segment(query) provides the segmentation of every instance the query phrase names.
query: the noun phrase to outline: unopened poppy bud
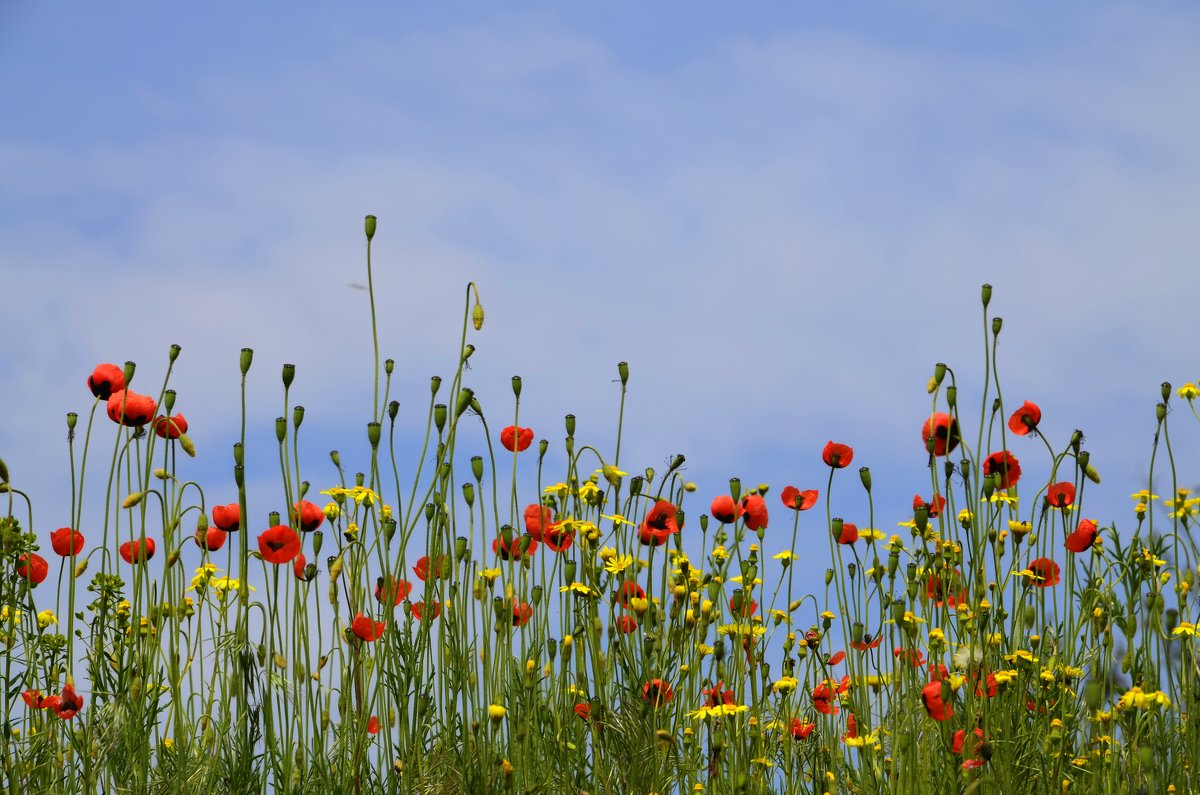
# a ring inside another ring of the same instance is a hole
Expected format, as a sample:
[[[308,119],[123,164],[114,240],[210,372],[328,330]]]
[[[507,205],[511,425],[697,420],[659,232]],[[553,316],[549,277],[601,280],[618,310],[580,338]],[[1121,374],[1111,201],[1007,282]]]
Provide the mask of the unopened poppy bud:
[[[135,492],[127,496],[122,503],[122,507],[126,509],[134,507],[139,504],[145,495],[145,492]]]
[[[435,425],[439,434],[444,430],[447,418],[447,405],[439,403],[434,406],[434,419]]]
[[[476,303],[473,308],[472,315],[472,323],[475,330],[479,331],[482,329],[484,321],[484,309],[481,303],[477,302]]]
[[[872,480],[869,468],[864,466],[860,468],[859,473],[862,484],[867,492],[870,493],[872,486]]]
[[[177,441],[187,455],[194,458],[196,454],[196,449],[194,443],[186,433],[181,433]]]
[[[166,568],[171,568],[179,559],[180,555],[180,551],[178,548],[171,551],[167,557],[166,564]]]
[[[1166,414],[1166,405],[1163,403],[1157,403],[1155,412],[1157,419],[1160,423],[1165,420]]]
[[[935,364],[934,379],[939,386],[942,383],[946,374],[947,368],[946,364],[942,363]]]
[[[1003,318],[998,316],[993,318],[992,325],[992,330],[994,336],[999,334],[1001,330],[1003,323]]]
[[[178,395],[174,389],[169,389],[164,392],[163,399],[163,406],[165,414],[169,415],[173,409]]]
[[[367,424],[367,436],[372,449],[376,449],[379,445],[381,434],[381,427],[379,422],[371,422]]]
[[[287,421],[285,417],[277,417],[275,421],[275,429],[278,443],[283,443],[286,437],[287,429]]]
[[[627,362],[623,361],[618,363],[618,371],[620,380],[623,386],[627,384],[629,373],[629,367]]]
[[[86,558],[81,558],[78,562],[74,570],[74,574],[77,579],[84,574],[88,567],[89,560]]]
[[[131,383],[136,370],[136,363],[132,361],[125,361],[123,369],[123,374],[127,389]]]
[[[992,295],[992,284],[983,284],[981,290],[983,307],[987,308],[990,303]]]
[[[1085,476],[1094,483],[1099,484],[1101,480],[1100,474],[1096,468],[1089,463],[1085,468]]]
[[[234,475],[235,483],[240,490],[244,485],[244,467],[240,464],[234,466]]]
[[[153,474],[156,479],[162,480],[166,480],[170,477],[166,469],[159,467],[154,470]]]
[[[682,454],[676,454],[673,458],[667,473],[668,475],[681,467],[685,464],[686,460],[685,456]]]

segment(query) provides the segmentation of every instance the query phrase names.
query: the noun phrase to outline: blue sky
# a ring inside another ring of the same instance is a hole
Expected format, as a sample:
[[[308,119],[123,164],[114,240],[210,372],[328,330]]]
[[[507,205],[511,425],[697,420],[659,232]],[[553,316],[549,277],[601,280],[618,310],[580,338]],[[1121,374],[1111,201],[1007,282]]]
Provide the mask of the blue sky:
[[[629,360],[632,372],[622,464],[637,469],[685,452],[703,510],[728,479],[825,488],[820,449],[829,438],[849,443],[874,473],[878,527],[908,518],[912,495],[930,488],[918,431],[930,407],[924,388],[935,362],[947,361],[960,376],[960,401],[976,414],[982,366],[979,284],[994,283],[1006,401],[1036,400],[1056,448],[1080,427],[1105,484],[1091,492],[1084,514],[1129,526],[1129,493],[1144,486],[1159,382],[1197,379],[1192,286],[1200,235],[1200,111],[1194,99],[1200,12],[1192,5],[924,3],[828,7],[761,2],[748,11],[717,3],[382,5],[206,4],[203,10],[143,2],[110,7],[7,3],[0,10],[0,267],[5,335],[0,371],[7,390],[0,449],[17,485],[33,494],[42,532],[65,524],[66,455],[62,415],[89,408],[83,380],[97,362],[137,360],[141,388],[160,383],[170,342],[184,347],[173,382],[202,456],[186,465],[218,503],[230,500],[228,445],[235,439],[238,349],[252,346],[252,517],[282,504],[271,460],[280,363],[297,363],[296,399],[307,407],[303,464],[314,484],[328,485],[327,450],[362,460],[371,371],[364,282],[362,215],[380,216],[375,248],[382,354],[397,359],[398,393],[409,428],[422,420],[429,376],[453,366],[464,283],[476,279],[489,315],[468,380],[493,418],[507,416],[512,373],[524,376],[522,417],[557,445],[565,412],[578,414],[580,439],[611,449],[616,413],[615,362]],[[833,512],[866,524],[858,481],[847,472]],[[1034,481],[1046,465],[1040,443],[1020,439],[1012,446]],[[1176,444],[1184,480],[1200,480],[1195,444]],[[1182,441],[1191,432],[1183,406],[1173,415]]]

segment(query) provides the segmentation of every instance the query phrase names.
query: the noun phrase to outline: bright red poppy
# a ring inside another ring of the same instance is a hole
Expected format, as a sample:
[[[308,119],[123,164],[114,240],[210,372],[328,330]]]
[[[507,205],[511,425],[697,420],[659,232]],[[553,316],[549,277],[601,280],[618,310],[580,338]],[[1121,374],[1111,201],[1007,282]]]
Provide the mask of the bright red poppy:
[[[227,533],[219,528],[210,526],[204,531],[197,531],[194,536],[196,545],[210,552],[219,550],[224,544],[227,537]]]
[[[170,417],[161,415],[154,420],[153,427],[156,435],[162,438],[178,439],[181,434],[187,433],[188,429],[188,423],[182,412]]]
[[[629,600],[633,598],[645,598],[645,592],[636,582],[628,581],[623,583],[617,590],[616,602],[623,608],[629,609]]]
[[[1073,483],[1064,481],[1053,484],[1048,487],[1046,499],[1050,506],[1056,508],[1065,508],[1071,506],[1074,502],[1076,491],[1075,487]]]
[[[927,516],[930,518],[937,518],[946,504],[946,500],[944,496],[940,495],[935,495],[932,502],[925,502],[920,495],[915,495],[913,499],[913,510],[915,511],[923,507],[927,509]]]
[[[994,697],[998,694],[999,685],[994,674],[988,673],[983,681],[979,681],[979,672],[977,671],[970,676],[975,682],[975,695],[978,697],[985,697],[989,698]]]
[[[502,445],[508,452],[522,452],[529,448],[534,438],[534,432],[532,428],[513,426],[507,426],[501,430],[500,439]]]
[[[134,393],[130,391],[121,390],[112,393],[107,402],[107,414],[111,420],[129,427],[140,427],[150,422],[154,417],[157,406],[152,398]]]
[[[591,714],[591,704],[584,702],[573,705],[573,712],[586,722],[593,722],[597,727],[602,728],[602,722],[597,719],[592,719]]]
[[[1050,559],[1046,558],[1038,558],[1033,560],[1029,563],[1028,568],[1035,574],[1032,583],[1034,586],[1042,588],[1054,586],[1060,581],[1060,569],[1057,563]]]
[[[555,552],[561,552],[571,547],[573,543],[574,531],[562,528],[561,523],[557,523],[550,526],[544,533],[544,542],[547,547]]]
[[[381,576],[377,580],[374,595],[376,600],[385,605],[396,606],[410,594],[412,586],[407,580],[398,580]]]
[[[733,523],[737,519],[741,512],[731,495],[720,495],[713,499],[710,509],[711,515],[720,522],[728,524]]]
[[[808,723],[804,722],[799,718],[793,718],[791,722],[789,731],[792,737],[797,740],[807,739],[812,734],[816,727],[815,723]]]
[[[61,692],[58,703],[52,707],[60,719],[64,720],[68,720],[74,717],[83,708],[84,702],[83,697],[77,694],[72,684],[67,684]]]
[[[1082,553],[1092,547],[1098,534],[1097,524],[1094,520],[1084,519],[1079,522],[1075,531],[1068,535],[1065,545],[1068,550],[1074,553]]]
[[[1035,430],[1042,417],[1041,409],[1035,404],[1026,400],[1011,416],[1008,422],[1009,429],[1015,434],[1023,436]]]
[[[983,466],[983,472],[986,477],[997,473],[1001,476],[997,488],[1006,489],[1017,483],[1021,474],[1021,470],[1018,459],[1006,450],[1002,450],[988,456],[985,460]]]
[[[927,451],[938,457],[946,455],[954,450],[962,439],[958,421],[945,412],[936,412],[926,419],[922,427],[921,436]]]
[[[822,451],[822,458],[825,463],[833,468],[843,468],[849,465],[853,459],[853,449],[847,445],[836,443],[829,441]]]
[[[953,712],[951,705],[943,701],[943,684],[939,681],[934,681],[925,685],[922,690],[921,699],[930,718],[941,722],[952,716]]]
[[[420,621],[424,619],[424,612],[429,602],[413,602],[411,605],[411,613]],[[434,601],[432,604],[432,614],[430,617],[431,620],[438,618],[441,613],[441,606],[440,602]]]
[[[665,541],[669,535],[680,532],[677,522],[677,507],[669,501],[659,500],[647,513],[641,526],[640,540],[644,538],[648,532],[654,537],[656,546]]]
[[[234,532],[240,530],[240,507],[238,503],[232,503],[224,506],[219,505],[212,507],[212,515],[213,523],[221,530],[228,532]]]
[[[919,667],[925,664],[926,661],[923,652],[919,649],[911,648],[898,647],[894,649],[894,657],[901,661],[909,663],[913,667]]]
[[[29,707],[35,709],[44,709],[58,703],[59,696],[46,696],[36,689],[28,689],[22,693],[22,698]]]
[[[436,560],[431,560],[429,556],[422,556],[413,567],[413,571],[420,580],[424,582],[432,575],[435,579],[439,578],[448,573],[452,564],[449,556],[443,554]]]
[[[872,640],[871,634],[864,634],[861,639],[852,641],[850,645],[854,649],[860,651],[877,648],[882,643],[882,633],[878,633]]]
[[[527,506],[524,511],[524,517],[526,533],[539,542],[543,541],[543,536],[545,528],[549,527],[553,521],[553,514],[550,507],[534,503]]]
[[[305,499],[293,505],[291,515],[292,521],[302,532],[312,532],[318,529],[324,521],[325,515],[321,508]]]
[[[812,508],[815,504],[818,498],[819,494],[818,490],[812,489],[802,491],[790,485],[783,488],[781,495],[781,499],[784,505],[790,509],[803,511]]]
[[[368,721],[367,732],[373,735],[378,733],[379,729],[379,721],[377,716],[371,716]]]
[[[643,689],[643,700],[651,704],[652,707],[657,708],[668,703],[673,699],[674,693],[670,685],[659,678],[654,678],[644,684]]]
[[[814,709],[822,714],[829,715],[835,715],[839,713],[839,708],[834,702],[836,695],[834,689],[826,682],[822,682],[811,691],[811,697]]]
[[[55,553],[63,557],[67,557],[80,554],[85,544],[85,538],[81,533],[69,527],[65,527],[51,532],[51,545]]]
[[[847,718],[846,729],[845,733],[842,736],[842,740],[853,739],[858,738],[857,729],[857,723],[854,713],[849,713]]]
[[[97,366],[87,380],[87,385],[94,396],[103,400],[108,400],[113,393],[122,391],[126,386],[123,369],[114,364],[105,363]]]
[[[984,735],[982,728],[977,728],[973,730],[976,737],[975,748],[969,758],[962,762],[961,767],[965,770],[975,769],[984,766],[992,754],[983,739]],[[954,733],[951,750],[956,755],[964,754],[967,733],[961,729]]]
[[[953,735],[951,751],[957,755],[961,755],[964,750],[966,735],[965,730],[960,729]],[[982,741],[984,735],[982,728],[976,728],[974,732],[979,741]]]
[[[616,618],[613,623],[613,628],[617,631],[623,634],[629,634],[637,630],[638,624],[635,618],[630,615],[621,615]]]
[[[713,687],[702,689],[701,693],[704,698],[704,705],[714,707],[723,705],[733,705],[736,699],[733,689],[725,689],[723,680],[719,680]]]
[[[265,561],[276,564],[283,564],[292,561],[300,552],[302,546],[300,539],[292,528],[286,525],[276,525],[259,535],[258,540],[260,554]]]
[[[351,627],[353,633],[362,640],[366,642],[372,642],[381,637],[386,627],[386,622],[376,622],[370,617],[365,615],[360,611],[356,615],[352,622]]]
[[[736,606],[738,599],[737,595],[731,596],[729,603],[730,612],[735,616],[748,617],[754,614],[757,610],[758,605],[757,602],[751,599],[748,594],[743,594],[741,600],[740,609]]]
[[[645,546],[651,546],[658,547],[664,545],[670,536],[666,534],[660,534],[642,524],[638,531],[638,539],[639,543]]]
[[[851,523],[843,522],[840,533],[835,538],[838,544],[845,545],[850,545],[856,543],[859,538],[859,534],[856,525]]]
[[[967,600],[967,592],[962,583],[961,570],[954,569],[953,574],[947,573],[943,575],[935,573],[930,575],[927,581],[926,596],[939,608],[944,607],[954,608]]]
[[[515,536],[509,544],[505,543],[502,535],[494,540],[492,545],[493,551],[496,554],[503,560],[519,559],[527,559],[537,550],[538,542],[529,536],[529,542],[523,553],[521,549],[522,539]]]
[[[512,625],[515,627],[520,627],[528,623],[533,614],[533,607],[526,602],[520,602],[513,605],[512,616]]]
[[[752,531],[756,531],[768,527],[768,511],[764,498],[758,494],[748,494],[742,498],[740,506],[746,528]]]
[[[122,543],[119,548],[120,555],[125,562],[131,564],[140,564],[154,557],[156,549],[155,541],[151,538],[145,538],[144,542],[140,539]]]
[[[305,555],[301,553],[296,555],[292,562],[292,566],[294,577],[298,580],[308,582],[306,574],[307,562]]]

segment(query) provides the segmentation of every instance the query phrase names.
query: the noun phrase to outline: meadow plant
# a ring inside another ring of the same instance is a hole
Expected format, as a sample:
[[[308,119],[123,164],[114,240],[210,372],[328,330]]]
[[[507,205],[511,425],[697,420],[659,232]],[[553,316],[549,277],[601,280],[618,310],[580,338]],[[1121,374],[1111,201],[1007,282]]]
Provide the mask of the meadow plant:
[[[1172,402],[1185,401],[1194,416],[1198,387],[1162,385],[1150,465],[1170,490],[1137,492],[1120,530],[1083,514],[1084,495],[1101,482],[1083,438],[1027,400],[1015,407],[1002,398],[996,355],[1003,321],[989,314],[992,288],[982,287],[985,382],[969,416],[950,367],[938,363],[928,384],[929,413],[913,419],[913,442],[928,454],[928,489],[908,504],[884,508],[894,532],[877,529],[870,470],[856,464],[852,441],[808,440],[829,471],[824,484],[698,486],[685,479],[682,454],[661,470],[624,468],[619,424],[614,448],[576,441],[574,416],[566,416],[561,470],[543,470],[559,454],[520,421],[522,380],[512,378],[512,401],[485,410],[463,378],[485,320],[478,288],[468,284],[458,357],[450,379],[431,378],[423,439],[409,469],[398,462],[392,361],[380,362],[370,256],[377,221],[365,225],[374,353],[373,412],[364,425],[371,455],[349,474],[336,450],[322,472],[302,472],[299,449],[305,409],[291,401],[295,367],[281,368],[283,414],[276,420],[280,509],[265,518],[248,516],[245,464],[247,378],[256,373],[252,349],[240,352],[242,423],[229,477],[207,485],[180,478],[180,456],[199,455],[169,382],[181,348],[171,346],[163,382],[140,386],[136,365],[99,364],[85,382],[94,399],[84,421],[67,414],[72,491],[52,510],[66,525],[50,531],[37,523],[18,476],[0,463],[0,611],[4,685],[3,784],[4,792],[339,793],[388,792],[658,793],[855,792],[1151,793],[1200,791],[1200,733],[1192,728],[1197,700],[1194,529],[1200,498],[1178,487],[1168,424]],[[824,583],[797,583],[798,562],[828,543]],[[866,492],[867,515],[843,519],[837,497],[857,488]],[[103,490],[104,514],[84,516],[84,487]],[[459,438],[466,423],[481,424],[486,445],[473,450]],[[622,417],[630,368],[618,364]]]

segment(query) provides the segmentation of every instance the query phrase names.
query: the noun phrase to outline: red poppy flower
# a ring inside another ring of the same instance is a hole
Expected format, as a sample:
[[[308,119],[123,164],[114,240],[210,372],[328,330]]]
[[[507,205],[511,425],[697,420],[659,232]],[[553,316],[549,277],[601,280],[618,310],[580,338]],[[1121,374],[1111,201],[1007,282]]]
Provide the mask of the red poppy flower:
[[[1034,586],[1042,588],[1054,586],[1059,582],[1060,568],[1053,560],[1046,558],[1038,558],[1033,560],[1029,563],[1028,567],[1035,575],[1032,582]]]
[[[150,422],[154,417],[157,406],[154,400],[147,396],[139,395],[130,391],[121,390],[112,393],[107,402],[107,414],[111,420],[129,427],[139,427]]]
[[[647,514],[641,526],[640,539],[648,532],[654,536],[656,546],[666,540],[669,535],[680,532],[677,522],[677,507],[669,501],[659,499]]]
[[[742,498],[740,506],[743,514],[743,520],[747,529],[755,531],[768,527],[768,511],[763,497],[758,494],[748,494]]]
[[[379,721],[377,716],[371,716],[369,719],[367,729],[368,733],[373,735],[378,733],[379,729]]]
[[[717,496],[712,502],[710,509],[711,515],[720,522],[728,524],[733,523],[742,512],[731,496],[726,494]]]
[[[292,563],[293,574],[296,579],[302,581],[308,581],[306,575],[307,561],[304,553],[296,554],[296,556]]]
[[[989,698],[994,697],[998,694],[999,685],[994,674],[991,673],[987,674],[983,681],[979,681],[979,673],[975,672],[972,677],[976,684],[975,693],[976,697],[985,697]]]
[[[629,634],[637,630],[638,625],[636,619],[630,615],[621,615],[616,618],[613,624],[613,628],[617,631],[623,634]]]
[[[302,532],[312,532],[318,529],[324,521],[325,517],[322,509],[313,503],[306,500],[293,504],[291,515],[292,521]]]
[[[533,607],[526,602],[522,602],[514,604],[512,614],[512,625],[515,627],[520,627],[528,623],[533,614]]]
[[[123,369],[114,364],[105,363],[97,366],[87,380],[87,385],[94,396],[103,400],[108,400],[113,393],[122,391],[126,387]]]
[[[140,539],[125,542],[120,545],[119,549],[120,555],[125,562],[131,564],[140,564],[150,559],[154,556],[156,549],[156,544],[152,538],[145,538],[144,542]]]
[[[946,679],[949,674],[948,668],[943,663],[935,663],[931,661],[929,664],[929,676],[931,682],[940,682]]]
[[[188,424],[183,414],[179,413],[171,417],[161,416],[155,418],[153,425],[156,435],[162,438],[178,439],[180,436],[188,431]]]
[[[833,688],[826,682],[822,682],[813,689],[811,693],[811,697],[814,709],[822,714],[829,715],[836,715],[840,711],[838,706],[834,703],[835,693]]]
[[[532,428],[513,426],[507,426],[501,430],[500,439],[502,445],[508,452],[522,452],[529,448],[534,438],[534,432]]]
[[[920,495],[915,495],[913,499],[913,510],[915,511],[922,507],[927,508],[927,516],[930,518],[937,518],[946,504],[946,499],[941,495],[935,495],[931,503],[926,503]]]
[[[448,574],[451,563],[449,555],[441,555],[437,560],[433,561],[427,556],[423,556],[419,558],[413,570],[418,578],[422,581],[427,581],[428,577],[432,575],[435,579],[442,577],[444,573]]]
[[[713,687],[702,689],[701,693],[704,698],[704,705],[714,707],[723,705],[733,705],[735,702],[735,695],[733,690],[724,688],[724,684],[723,680],[719,680]]]
[[[79,554],[84,547],[85,539],[81,533],[69,527],[65,527],[51,532],[51,545],[55,553],[63,557],[68,557]]]
[[[633,598],[645,598],[645,592],[636,582],[628,581],[623,583],[617,591],[616,601],[622,608],[629,609],[629,600]]]
[[[816,723],[805,723],[799,718],[793,718],[790,725],[790,733],[793,738],[798,740],[807,739],[816,728]]]
[[[1017,483],[1021,474],[1021,470],[1018,459],[1006,450],[993,453],[986,458],[983,465],[983,472],[985,476],[989,476],[999,472],[1000,478],[997,488],[1006,489]]]
[[[651,706],[656,708],[664,705],[668,703],[673,699],[674,693],[670,685],[659,678],[655,678],[644,684],[643,691],[643,700],[649,702]]]
[[[550,526],[553,521],[553,513],[548,506],[537,504],[530,504],[525,508],[524,515],[526,533],[539,542],[543,541],[544,529]]]
[[[847,445],[835,443],[830,440],[823,449],[822,456],[823,461],[828,465],[834,468],[843,468],[849,465],[853,459],[853,449]]]
[[[925,664],[926,661],[923,653],[920,649],[899,647],[894,649],[894,656],[900,660],[908,663],[915,668]]]
[[[927,451],[938,457],[946,455],[954,450],[961,440],[961,434],[957,420],[946,413],[936,412],[926,419],[922,427],[921,436]]]
[[[1040,408],[1035,404],[1026,400],[1011,416],[1008,422],[1008,426],[1013,433],[1023,436],[1036,429],[1042,415]]]
[[[276,564],[282,564],[290,562],[301,552],[301,541],[293,529],[286,525],[276,525],[258,536],[259,551],[265,561]]]
[[[856,525],[851,523],[843,522],[841,530],[839,534],[835,537],[836,542],[842,545],[850,545],[856,543],[859,537],[858,531]]]
[[[366,616],[360,611],[356,615],[352,622],[351,627],[353,633],[362,640],[366,642],[372,642],[381,637],[386,627],[386,622],[376,622],[370,617]]]
[[[413,602],[411,605],[411,613],[420,621],[424,619],[424,612],[426,608],[430,603],[426,602]],[[434,601],[432,604],[432,611],[431,620],[438,618],[441,613],[441,606],[440,602]]]
[[[652,546],[657,547],[661,546],[667,542],[669,535],[665,534],[660,534],[642,524],[638,531],[638,539],[641,544],[645,546]]]
[[[84,698],[76,693],[72,684],[67,684],[63,689],[59,698],[59,702],[52,707],[60,719],[64,720],[68,720],[74,717],[83,708],[84,702]]]
[[[591,714],[591,704],[585,702],[575,704],[573,708],[574,713],[586,722],[591,721],[598,727],[602,727],[602,722],[597,719],[592,719]]]
[[[1098,534],[1098,528],[1096,522],[1088,519],[1084,519],[1079,522],[1075,531],[1068,535],[1065,545],[1068,550],[1074,553],[1080,553],[1092,548]]]
[[[374,593],[376,600],[385,605],[396,606],[410,594],[412,586],[408,581],[380,576],[377,581]]]
[[[741,600],[740,611],[735,605],[738,600],[738,595],[731,596],[729,603],[730,612],[735,616],[746,617],[753,615],[756,611],[758,606],[757,602],[751,599],[748,594],[744,594]]]
[[[952,716],[953,712],[951,705],[944,702],[942,692],[943,684],[939,681],[932,681],[922,688],[921,699],[930,718],[941,722]]]
[[[219,528],[215,527],[209,527],[203,532],[198,530],[195,534],[194,538],[197,546],[210,552],[218,550],[223,546],[226,540],[227,533]]]
[[[835,666],[844,660],[847,656],[845,651],[838,651],[829,658],[826,665]]]
[[[877,648],[881,644],[882,638],[882,632],[872,639],[870,634],[864,634],[861,640],[852,641],[850,645],[854,649],[860,651],[865,651],[869,649]]]
[[[550,526],[544,533],[544,542],[548,548],[555,552],[561,552],[571,547],[573,543],[574,530],[562,529],[561,523],[557,523]]]
[[[228,532],[237,532],[240,528],[240,507],[238,503],[232,503],[224,506],[219,505],[212,507],[212,515],[213,523],[221,530]]]
[[[966,736],[966,730],[960,729],[953,735],[951,751],[958,756],[963,754]],[[979,741],[982,741],[984,735],[982,728],[976,728],[974,732]]]
[[[529,536],[529,542],[523,553],[521,549],[522,539],[517,537],[513,538],[510,544],[505,543],[502,535],[493,541],[492,549],[494,553],[504,560],[518,559],[517,560],[529,558],[537,549],[538,542]]]
[[[954,609],[961,603],[967,601],[967,590],[962,586],[960,570],[954,569],[952,576],[948,571],[945,576],[938,574],[931,574],[927,581],[926,595],[939,608],[946,606]]]
[[[49,706],[48,702],[52,699],[58,699],[58,696],[45,696],[39,691],[35,689],[28,689],[22,693],[22,698],[29,707],[35,709],[44,709]]]
[[[784,505],[790,509],[803,511],[812,508],[815,504],[818,498],[819,494],[818,490],[812,489],[802,491],[790,485],[783,488],[781,495],[781,499]]]
[[[857,738],[857,723],[854,713],[849,713],[847,718],[846,731],[842,736],[842,740],[853,739]]]
[[[1074,502],[1076,491],[1074,484],[1066,481],[1053,484],[1048,488],[1046,499],[1050,506],[1056,508],[1065,508],[1071,506]]]

